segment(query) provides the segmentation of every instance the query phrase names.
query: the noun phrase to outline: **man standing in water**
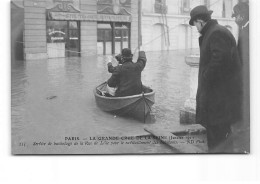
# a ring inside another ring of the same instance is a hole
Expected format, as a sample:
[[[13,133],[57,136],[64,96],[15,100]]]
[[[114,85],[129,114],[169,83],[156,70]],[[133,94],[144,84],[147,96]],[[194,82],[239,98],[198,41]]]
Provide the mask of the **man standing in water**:
[[[233,11],[232,17],[235,17],[235,21],[238,26],[239,29],[238,44],[237,46],[240,58],[243,64],[243,76],[243,120],[240,124],[236,124],[236,125],[232,127],[234,142],[235,151],[240,153],[243,152],[249,152],[250,150],[250,79],[249,75],[250,71],[249,54],[249,4],[248,0],[239,0],[239,2],[234,6]]]
[[[209,150],[210,153],[214,148],[227,139],[227,138],[231,132],[231,125],[240,120],[241,110],[241,80],[240,76],[241,64],[236,46],[236,42],[231,32],[223,26],[219,25],[216,20],[211,19],[211,15],[213,11],[208,10],[206,6],[198,6],[191,10],[189,24],[196,27],[201,36],[199,37],[200,53],[200,58],[198,82],[198,86],[196,100],[196,122],[204,126],[207,130],[207,135]],[[225,152],[225,150],[217,150],[221,152]]]
[[[141,73],[145,66],[147,61],[146,56],[144,51],[139,51],[139,55],[138,59],[136,63],[133,62],[133,55],[130,49],[128,48],[123,48],[121,54],[121,58],[118,58],[119,61],[121,59],[122,64],[117,66],[112,69],[109,67],[114,67],[110,64],[108,64],[109,71],[112,72],[112,75],[108,81],[108,86],[113,88],[117,88],[116,93],[115,91],[115,96],[120,97],[134,95],[142,93],[142,90]]]
[[[234,6],[233,11],[232,17],[235,17],[235,21],[239,28],[238,47],[239,54],[244,66],[249,66],[249,6],[248,1],[244,0],[245,1],[241,1],[236,5]]]
[[[241,61],[242,61],[243,65],[243,77],[244,91],[245,91],[244,98],[248,101],[244,103],[246,103],[249,109],[249,106],[249,58],[249,5],[247,0],[243,0],[245,1],[241,1],[236,5],[235,5],[233,9],[234,11],[231,17],[235,17],[235,21],[237,24],[239,28],[239,33],[238,42],[237,46]]]

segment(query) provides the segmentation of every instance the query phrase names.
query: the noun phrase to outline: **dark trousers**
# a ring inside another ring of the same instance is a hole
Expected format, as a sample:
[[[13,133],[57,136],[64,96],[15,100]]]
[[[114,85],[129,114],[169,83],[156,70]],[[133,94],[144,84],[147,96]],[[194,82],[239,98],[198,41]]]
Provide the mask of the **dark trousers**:
[[[231,133],[231,126],[228,124],[221,124],[219,125],[207,126],[207,138],[208,142],[209,152],[224,152],[222,153],[229,151],[227,150],[232,150],[233,144],[231,143],[228,144],[230,145],[226,145],[225,144],[225,142]],[[218,148],[224,148],[225,147],[226,148],[223,150]],[[222,145],[224,145],[224,147]]]

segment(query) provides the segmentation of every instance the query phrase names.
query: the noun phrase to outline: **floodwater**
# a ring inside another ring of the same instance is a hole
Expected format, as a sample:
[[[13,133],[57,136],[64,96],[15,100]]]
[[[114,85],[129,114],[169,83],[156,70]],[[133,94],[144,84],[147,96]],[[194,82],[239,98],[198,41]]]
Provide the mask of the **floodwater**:
[[[162,126],[179,123],[179,109],[184,106],[184,102],[189,96],[189,67],[185,63],[185,53],[174,51],[167,52],[148,52],[147,55],[148,62],[142,74],[142,78],[143,84],[149,86],[155,90],[155,103],[152,109],[152,121],[146,124],[129,118],[118,117],[102,111],[96,106],[93,91],[95,87],[108,79],[111,74],[108,73],[105,58],[102,56],[51,59],[38,61],[16,61],[12,62],[11,80],[11,96],[12,140],[12,152],[23,154],[93,154],[97,153],[104,154],[122,154],[165,153],[172,153],[173,151],[163,144],[136,144],[125,146],[74,146],[70,145],[56,146],[33,146],[34,142],[41,142],[45,143],[52,142],[65,142],[65,137],[78,137],[82,140],[89,139],[90,136],[126,136],[147,135],[143,128],[152,124],[161,124]]]

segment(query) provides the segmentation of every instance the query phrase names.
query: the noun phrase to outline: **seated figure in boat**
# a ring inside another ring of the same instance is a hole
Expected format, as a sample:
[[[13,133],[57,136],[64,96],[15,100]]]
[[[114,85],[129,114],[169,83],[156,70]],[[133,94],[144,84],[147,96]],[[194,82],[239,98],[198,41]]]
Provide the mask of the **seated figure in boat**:
[[[121,54],[119,54],[116,56],[115,57],[118,62],[118,65],[114,67],[112,64],[112,59],[111,57],[107,57],[107,60],[106,58],[107,62],[108,70],[109,73],[113,73],[116,70],[117,66],[123,65],[122,64],[122,58]],[[116,89],[117,91],[117,86],[116,87],[112,87],[113,86],[117,85],[115,84],[113,85],[109,84],[112,86],[110,87],[107,83],[105,90],[106,91],[102,91],[102,95],[108,97],[114,97],[115,95]]]
[[[142,86],[141,77],[141,73],[143,70],[146,64],[147,59],[144,51],[139,51],[139,56],[136,63],[133,62],[133,55],[130,49],[126,48],[122,49],[121,55],[116,56],[119,61],[119,65],[115,67],[114,68],[110,62],[108,65],[108,70],[113,74],[107,82],[108,86],[108,88],[116,88],[115,95],[117,97],[129,96],[138,94],[142,93],[143,88]]]
[[[123,61],[122,56],[123,55],[119,54],[115,56],[116,60],[118,61],[118,65],[114,67],[112,64],[111,60],[109,60],[107,64],[108,68],[108,72],[111,73],[112,73],[116,70],[117,66],[118,66],[122,65]]]

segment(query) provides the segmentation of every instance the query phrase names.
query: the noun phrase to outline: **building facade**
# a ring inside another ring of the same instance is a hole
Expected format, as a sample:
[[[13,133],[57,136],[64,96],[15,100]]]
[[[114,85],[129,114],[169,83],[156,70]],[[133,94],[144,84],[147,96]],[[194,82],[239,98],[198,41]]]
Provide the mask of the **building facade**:
[[[99,55],[109,55],[119,53],[121,49],[127,47],[135,50],[141,43],[146,51],[177,50],[198,49],[198,33],[196,29],[188,24],[190,11],[193,7],[203,4],[213,11],[213,18],[217,19],[219,23],[229,28],[237,38],[238,32],[237,26],[231,16],[233,7],[237,2],[237,0],[12,0],[11,5],[12,22],[11,25],[12,44],[11,42],[12,57],[21,58],[26,60],[43,59],[61,57]]]
[[[11,5],[12,11],[12,15],[19,11],[22,14],[12,16],[12,22],[16,22],[19,17],[24,17],[18,29],[16,24],[12,24],[12,29],[18,30],[12,34],[12,51],[17,52],[15,45],[23,43],[24,60],[42,59],[59,57],[82,56],[86,56],[100,54],[112,54],[119,53],[121,49],[126,47],[131,48],[137,47],[138,41],[138,1],[130,0],[22,0],[14,0]],[[24,32],[21,40],[20,32]]]
[[[198,41],[199,34],[196,29],[196,28],[189,25],[190,12],[193,7],[200,5],[204,5],[208,7],[208,9],[213,10],[212,18],[218,20],[219,24],[226,26],[233,34],[237,39],[238,33],[238,29],[235,23],[233,18],[231,18],[233,7],[237,2],[237,0],[142,0],[142,42],[145,50],[149,51],[170,50],[184,50],[195,49],[195,50],[199,48]]]

